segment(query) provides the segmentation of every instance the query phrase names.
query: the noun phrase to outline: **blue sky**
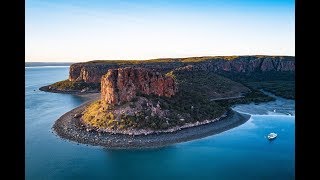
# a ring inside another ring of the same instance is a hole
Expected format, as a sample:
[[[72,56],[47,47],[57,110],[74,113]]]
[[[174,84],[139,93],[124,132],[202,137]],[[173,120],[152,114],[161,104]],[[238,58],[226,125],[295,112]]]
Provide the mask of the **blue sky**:
[[[146,59],[168,57],[178,57],[228,55],[295,55],[295,31],[294,0],[288,0],[168,0],[85,0],[26,0],[26,20],[25,29],[26,61],[86,61],[96,59]]]

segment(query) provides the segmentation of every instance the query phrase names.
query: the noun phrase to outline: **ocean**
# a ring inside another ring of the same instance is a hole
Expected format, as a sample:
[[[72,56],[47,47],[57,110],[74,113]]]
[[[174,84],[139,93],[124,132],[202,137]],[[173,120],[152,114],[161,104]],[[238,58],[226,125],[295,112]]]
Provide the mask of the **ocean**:
[[[223,180],[228,179],[246,180],[267,179],[278,180],[295,179],[295,130],[294,101],[278,98],[276,101],[257,105],[253,104],[237,106],[233,108],[240,112],[252,114],[251,119],[242,125],[219,134],[200,139],[161,148],[138,150],[109,150],[102,147],[86,145],[62,139],[52,131],[53,124],[61,115],[83,103],[85,99],[75,95],[44,92],[37,90],[43,86],[68,78],[69,66],[39,66],[35,67],[25,67],[25,111],[26,115],[25,124],[26,131],[25,138],[25,175],[27,180],[58,179],[78,179],[106,179],[110,180],[117,179],[149,179],[175,179],[180,178],[186,180],[211,179]],[[269,141],[266,137],[271,131],[279,134],[275,140]]]

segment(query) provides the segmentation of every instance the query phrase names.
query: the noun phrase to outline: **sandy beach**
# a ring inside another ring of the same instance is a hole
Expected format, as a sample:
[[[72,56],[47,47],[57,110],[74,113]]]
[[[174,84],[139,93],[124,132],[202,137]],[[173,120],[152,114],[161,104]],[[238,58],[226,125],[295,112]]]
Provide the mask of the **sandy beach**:
[[[121,149],[144,148],[163,147],[172,144],[188,141],[205,137],[223,132],[238,126],[250,119],[250,115],[242,114],[232,110],[228,111],[226,117],[221,118],[221,120],[205,124],[187,128],[172,132],[143,135],[137,135],[115,134],[104,132],[90,131],[86,131],[86,129],[80,122],[79,118],[74,118],[74,115],[80,113],[92,102],[96,100],[100,97],[100,93],[94,93],[96,94],[84,95],[89,99],[85,103],[61,116],[54,124],[53,129],[57,135],[65,139],[84,144],[88,144],[96,146],[101,146],[112,149]]]

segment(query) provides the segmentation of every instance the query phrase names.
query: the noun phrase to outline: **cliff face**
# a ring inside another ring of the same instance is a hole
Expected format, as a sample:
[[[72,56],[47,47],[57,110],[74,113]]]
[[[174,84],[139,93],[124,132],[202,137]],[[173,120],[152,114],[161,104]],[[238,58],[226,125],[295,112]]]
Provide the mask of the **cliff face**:
[[[229,61],[217,61],[217,62],[213,64],[213,69],[216,71],[223,71],[244,72],[254,72],[279,71],[295,71],[295,63],[294,59],[290,58],[280,57],[264,57],[260,58],[250,57],[243,57],[235,60]]]
[[[101,64],[93,64],[79,63],[75,63],[77,64],[73,64],[70,66],[69,75],[69,80],[72,81],[82,81],[90,83],[99,83],[101,79],[101,78],[108,70],[109,69],[118,67],[117,65]]]
[[[117,68],[130,67],[137,67],[148,68],[153,69],[160,72],[166,72],[172,70],[176,68],[182,68],[186,66],[191,66],[193,70],[225,71],[230,72],[241,73],[256,72],[279,71],[295,71],[295,62],[294,57],[276,56],[239,56],[232,60],[228,60],[222,57],[212,57],[212,59],[208,58],[204,61],[195,62],[191,61],[187,61],[184,59],[172,59],[171,62],[158,62],[148,63],[145,61],[139,64],[132,64],[128,63],[118,64],[116,63],[110,64],[106,62],[104,63],[78,63],[70,65],[69,78],[70,81],[82,81],[90,83],[99,83],[102,75],[106,74],[109,69]]]
[[[210,60],[206,62],[198,63],[191,63],[185,66],[183,66],[176,69],[179,70],[193,70],[200,71],[229,72],[240,73],[259,72],[278,71],[282,72],[287,71],[295,71],[295,61],[290,59],[270,57],[268,58],[261,58],[245,57],[241,57],[243,58],[238,58],[234,60],[226,61],[228,60]]]
[[[144,68],[138,68],[126,67],[128,68],[109,69],[106,75],[102,76],[101,81],[101,99],[109,104],[117,104],[130,101],[139,93],[144,94],[154,94],[159,96],[163,96],[170,97],[174,95],[177,89],[174,79],[170,77],[162,75],[158,72],[154,71]]]

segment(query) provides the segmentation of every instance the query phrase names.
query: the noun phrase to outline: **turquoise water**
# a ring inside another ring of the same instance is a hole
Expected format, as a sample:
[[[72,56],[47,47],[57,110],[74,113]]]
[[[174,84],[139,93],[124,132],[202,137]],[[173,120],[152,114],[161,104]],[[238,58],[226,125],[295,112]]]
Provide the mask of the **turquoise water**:
[[[177,144],[162,148],[141,150],[108,150],[101,147],[88,146],[61,139],[52,132],[51,128],[55,121],[63,114],[81,104],[85,99],[74,95],[50,93],[39,91],[39,87],[68,78],[68,67],[37,67],[33,68],[26,68],[26,102],[25,106],[26,116],[26,150],[25,154],[26,162],[26,179],[30,180],[45,179],[111,179],[173,179],[182,178],[187,180],[196,179],[220,180],[227,179],[241,179],[245,180],[258,179],[278,179],[282,180],[289,179],[294,179],[294,146],[295,130],[294,116],[285,115],[289,113],[294,114],[294,101],[288,101],[280,98],[275,102],[267,104],[257,105],[252,104],[234,107],[235,110],[254,114],[250,120],[243,125],[220,134],[184,143]],[[273,141],[268,141],[265,136],[271,132],[276,132],[279,136]]]

